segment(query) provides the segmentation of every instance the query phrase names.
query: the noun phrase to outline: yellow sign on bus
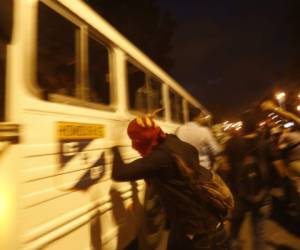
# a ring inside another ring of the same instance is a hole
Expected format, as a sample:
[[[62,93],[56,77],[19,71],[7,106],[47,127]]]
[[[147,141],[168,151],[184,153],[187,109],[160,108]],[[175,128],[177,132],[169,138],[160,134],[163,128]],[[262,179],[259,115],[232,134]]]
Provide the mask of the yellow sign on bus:
[[[61,140],[82,139],[89,139],[104,138],[105,132],[104,125],[96,124],[89,124],[70,122],[58,122],[58,139]]]

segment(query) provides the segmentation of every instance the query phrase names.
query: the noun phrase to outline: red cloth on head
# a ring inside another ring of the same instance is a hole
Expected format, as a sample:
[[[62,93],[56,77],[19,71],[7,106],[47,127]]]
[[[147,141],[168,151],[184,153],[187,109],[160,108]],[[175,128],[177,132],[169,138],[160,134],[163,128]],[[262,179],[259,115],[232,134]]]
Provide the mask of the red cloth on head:
[[[133,120],[129,123],[127,131],[128,135],[132,141],[132,147],[138,151],[142,156],[144,156],[150,153],[153,147],[154,146],[158,144],[160,139],[165,137],[165,133],[162,131],[160,127],[157,127],[152,119],[147,117],[142,117],[144,118],[138,118]],[[143,123],[144,126],[141,126],[137,121],[137,119],[142,119]],[[147,124],[146,119],[150,120],[151,122]]]

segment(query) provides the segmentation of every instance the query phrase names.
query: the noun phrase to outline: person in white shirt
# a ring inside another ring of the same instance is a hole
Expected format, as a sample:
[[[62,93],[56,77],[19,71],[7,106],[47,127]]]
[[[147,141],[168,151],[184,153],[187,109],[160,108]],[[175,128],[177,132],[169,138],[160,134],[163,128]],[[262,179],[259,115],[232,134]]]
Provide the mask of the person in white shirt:
[[[199,159],[200,165],[208,169],[214,169],[214,163],[217,156],[223,151],[210,129],[205,125],[211,117],[200,110],[201,109],[193,108],[190,113],[192,121],[188,122],[177,129],[176,134],[181,140],[190,144],[194,146],[198,151],[199,155]]]

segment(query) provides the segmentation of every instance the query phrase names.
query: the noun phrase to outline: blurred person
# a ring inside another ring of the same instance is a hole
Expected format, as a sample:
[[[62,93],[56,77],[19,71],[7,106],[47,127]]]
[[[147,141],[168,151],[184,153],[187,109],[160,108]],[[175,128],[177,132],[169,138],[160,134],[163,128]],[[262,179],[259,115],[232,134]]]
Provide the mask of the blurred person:
[[[279,139],[278,146],[282,153],[282,157],[285,162],[287,166],[287,177],[290,181],[291,185],[290,193],[291,197],[291,201],[295,204],[297,211],[300,211],[300,131],[291,129],[286,129],[282,134]]]
[[[269,143],[272,149],[274,157],[273,165],[276,171],[272,171],[270,174],[270,178],[272,187],[272,211],[271,218],[286,229],[288,231],[295,235],[299,235],[300,222],[299,195],[299,174],[297,174],[297,164],[299,153],[297,149],[299,139],[296,129],[286,128],[282,125],[277,125],[279,123],[269,117],[266,121],[266,139]]]
[[[171,227],[169,236],[167,250],[194,250],[201,249],[224,250],[228,249],[228,243],[227,236],[223,228],[222,218],[233,205],[233,201],[232,196],[228,188],[220,182],[216,175],[204,168],[199,166],[198,154],[196,149],[191,145],[180,140],[174,135],[164,133],[160,127],[156,126],[151,117],[138,117],[130,122],[127,131],[128,135],[132,142],[132,147],[139,152],[142,157],[130,163],[124,164],[117,146],[112,149],[114,154],[112,173],[112,178],[116,181],[132,181],[140,179],[145,179],[155,191],[160,199],[163,208]]]
[[[238,239],[241,226],[247,212],[251,213],[253,236],[253,249],[260,250],[265,248],[265,243],[264,230],[265,222],[270,213],[270,182],[269,178],[271,165],[273,160],[272,150],[267,142],[262,135],[257,132],[257,126],[258,118],[255,110],[249,110],[242,115],[243,128],[240,135],[233,137],[226,143],[225,152],[225,161],[227,165],[228,173],[228,181],[231,185],[231,189],[236,201],[231,220],[232,222],[231,227],[232,249],[243,249]]]
[[[280,151],[279,145],[279,141],[282,134],[283,134],[284,128],[281,126],[275,126],[270,128],[270,134],[268,139],[267,142],[269,142],[271,147],[273,156],[274,156],[273,165],[274,166],[276,170],[273,174],[272,176],[274,177],[276,176],[278,177],[277,180],[281,181],[285,179],[287,175],[287,167],[285,162]]]
[[[290,120],[294,121],[297,125],[298,126],[300,126],[300,120],[299,116],[284,109],[276,105],[271,101],[269,100],[265,100],[267,101],[262,102],[260,106],[262,110],[267,111],[271,111],[277,114],[278,114],[284,118],[288,120]]]
[[[279,149],[282,153],[282,158],[285,162],[286,166],[286,176],[291,185],[290,184],[290,188],[289,195],[291,195],[291,199],[295,204],[298,211],[300,211],[300,150],[300,134],[299,130],[300,122],[300,117],[280,107],[275,105],[271,100],[267,100],[260,105],[262,110],[267,111],[267,110],[272,111],[277,114],[286,119],[292,121],[296,124],[296,128],[291,129],[286,129],[282,134],[279,139],[278,144]]]
[[[221,158],[217,158],[222,154],[222,149],[213,134],[208,125],[210,121],[210,116],[204,113],[198,108],[194,108],[190,110],[190,117],[192,121],[188,122],[180,127],[176,130],[176,134],[179,139],[192,145],[198,150],[200,165],[208,169],[213,169],[216,162],[221,162],[222,160]]]

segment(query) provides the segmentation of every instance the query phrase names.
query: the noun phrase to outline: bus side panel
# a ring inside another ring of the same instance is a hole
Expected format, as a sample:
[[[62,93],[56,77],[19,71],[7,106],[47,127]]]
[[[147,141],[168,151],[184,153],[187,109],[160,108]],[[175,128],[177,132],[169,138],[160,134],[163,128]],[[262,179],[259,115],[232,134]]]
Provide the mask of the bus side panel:
[[[60,113],[39,111],[24,110],[24,138],[22,161],[20,165],[21,187],[20,185],[22,211],[20,224],[22,235],[22,249],[36,249],[42,247],[46,249],[100,249],[122,249],[132,240],[136,237],[140,222],[144,189],[143,181],[128,183],[114,183],[111,179],[111,163],[112,159],[110,147],[124,141],[127,122],[116,118],[92,118],[87,113],[67,116]],[[87,138],[82,139],[79,135],[85,132],[86,125],[102,126],[105,132],[101,138]],[[66,129],[60,126],[61,122],[73,126],[83,126],[81,132],[68,133],[67,138],[59,137],[58,129]],[[129,161],[136,158],[137,154],[131,150],[127,140],[127,146],[123,148],[124,157]],[[77,110],[76,106],[69,109]]]
[[[18,200],[18,169],[21,163],[19,160],[20,158],[20,148],[17,144],[13,146],[10,142],[2,141],[0,143],[0,249],[5,249],[9,250],[18,248],[17,241],[15,240],[18,233],[18,225],[19,219],[18,209],[19,205]]]

